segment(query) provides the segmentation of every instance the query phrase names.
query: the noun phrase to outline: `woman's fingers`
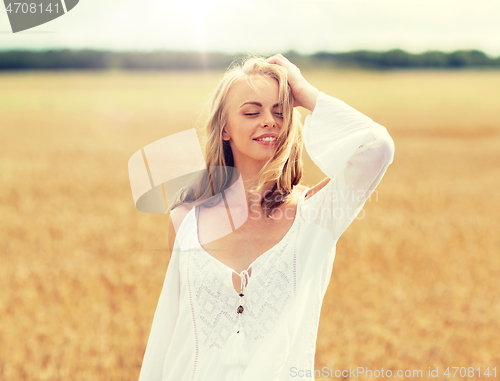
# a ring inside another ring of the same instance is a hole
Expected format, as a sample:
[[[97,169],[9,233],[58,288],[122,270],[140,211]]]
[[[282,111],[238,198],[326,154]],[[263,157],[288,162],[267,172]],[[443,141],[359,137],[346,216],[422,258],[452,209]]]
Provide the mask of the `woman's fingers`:
[[[288,74],[288,78],[289,82],[292,87],[298,82],[300,82],[304,80],[302,76],[298,67],[292,63],[281,54],[277,54],[268,58],[266,61],[271,64],[276,64],[281,66],[287,70]]]
[[[288,79],[294,98],[294,106],[299,106],[304,107],[312,111],[314,107],[319,91],[308,83],[302,75],[299,68],[288,60],[281,54],[277,54],[267,58],[266,61],[271,64],[276,64],[282,66],[287,71]]]
[[[298,67],[292,63],[281,54],[277,54],[268,58],[266,61],[271,64],[276,64],[281,66],[287,71],[288,81],[292,89],[293,94],[295,99],[294,106],[298,106],[301,105],[298,96],[299,88],[306,84],[306,80],[302,76]]]
[[[267,58],[266,62],[273,64],[277,64],[288,68],[287,66],[290,66],[297,67],[291,63],[287,58],[280,54],[277,54]]]
[[[282,65],[284,62],[284,57],[280,55],[274,55],[270,57],[266,59],[266,61],[271,64],[277,64]]]

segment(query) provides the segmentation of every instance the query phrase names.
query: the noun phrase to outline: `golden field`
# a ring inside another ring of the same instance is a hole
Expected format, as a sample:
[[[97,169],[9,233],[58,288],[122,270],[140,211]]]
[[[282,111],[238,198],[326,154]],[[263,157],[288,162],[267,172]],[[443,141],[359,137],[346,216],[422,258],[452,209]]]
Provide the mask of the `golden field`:
[[[201,108],[221,73],[70,72],[66,73],[0,73],[0,245],[0,381],[66,380],[71,381],[137,380],[151,324],[168,263],[166,215],[140,213],[134,206],[128,175],[128,158],[142,147],[168,135],[193,127]],[[396,380],[428,378],[428,369],[439,369],[439,380],[494,379],[493,367],[500,377],[500,248],[498,211],[500,204],[500,71],[410,71],[378,72],[339,70],[303,73],[318,89],[341,99],[387,127],[395,142],[395,158],[377,190],[339,241],[330,286],[324,300],[317,343],[316,370],[326,367],[338,370],[360,367],[376,370],[423,370],[422,377],[392,377]],[[305,185],[312,186],[324,177],[305,154]],[[446,367],[466,367],[466,376],[454,375],[444,376]],[[378,379],[361,375],[350,379]],[[490,378],[481,374],[489,366]]]

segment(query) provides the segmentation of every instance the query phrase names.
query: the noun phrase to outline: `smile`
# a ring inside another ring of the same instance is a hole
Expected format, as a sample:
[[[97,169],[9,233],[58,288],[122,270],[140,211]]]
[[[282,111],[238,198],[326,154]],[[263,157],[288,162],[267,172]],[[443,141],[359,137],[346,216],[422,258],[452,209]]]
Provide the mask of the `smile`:
[[[266,138],[261,138],[255,139],[253,140],[260,141],[276,141],[276,138],[272,137],[264,137]]]
[[[269,146],[272,145],[277,145],[276,138],[271,138],[267,137],[269,138],[254,139],[258,144],[263,145]]]

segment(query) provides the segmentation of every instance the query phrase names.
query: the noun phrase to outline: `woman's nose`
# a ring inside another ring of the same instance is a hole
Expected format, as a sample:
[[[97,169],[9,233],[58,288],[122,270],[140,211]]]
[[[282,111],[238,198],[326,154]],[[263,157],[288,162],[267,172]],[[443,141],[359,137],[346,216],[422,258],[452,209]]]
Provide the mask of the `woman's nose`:
[[[276,125],[276,121],[272,113],[270,112],[268,113],[264,113],[264,117],[262,123],[263,127],[275,127]]]

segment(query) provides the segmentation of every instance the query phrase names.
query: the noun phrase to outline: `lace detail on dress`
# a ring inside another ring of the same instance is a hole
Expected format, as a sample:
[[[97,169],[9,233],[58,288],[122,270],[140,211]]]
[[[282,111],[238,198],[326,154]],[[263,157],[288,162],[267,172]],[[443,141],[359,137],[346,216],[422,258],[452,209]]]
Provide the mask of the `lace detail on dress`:
[[[231,288],[228,287],[228,271],[222,271],[220,265],[215,262],[215,258],[210,258],[207,253],[195,251],[189,254],[190,258],[189,265],[191,276],[189,282],[194,293],[193,308],[194,319],[198,324],[198,340],[201,348],[208,350],[215,349],[222,349],[237,321],[237,315],[236,311],[238,304],[238,296],[231,283]]]
[[[251,288],[247,293],[248,295],[249,305],[246,318],[244,322],[247,334],[254,341],[258,341],[264,339],[274,328],[281,315],[290,299],[295,297],[295,288],[296,278],[294,270],[295,255],[295,240],[292,233],[282,248],[272,253],[254,269],[250,280],[251,284]]]
[[[297,229],[298,221],[289,232],[275,247],[263,254],[252,265],[252,274],[249,278],[245,293],[245,308],[242,314],[242,325],[248,339],[254,342],[261,340],[274,328],[286,305],[295,294],[296,290],[296,254],[295,250],[296,242],[296,235],[293,230]],[[229,336],[235,328],[238,321],[237,309],[239,305],[239,297],[232,283],[232,270],[205,251],[193,250],[189,255],[190,278],[189,283],[194,296],[192,301],[194,318],[197,323],[199,345],[203,350],[222,349],[225,345]]]

